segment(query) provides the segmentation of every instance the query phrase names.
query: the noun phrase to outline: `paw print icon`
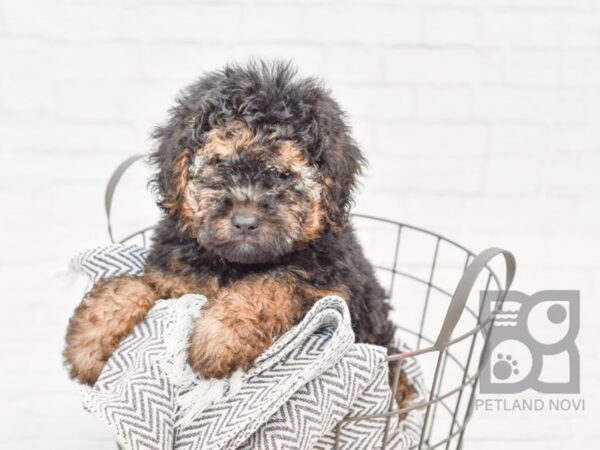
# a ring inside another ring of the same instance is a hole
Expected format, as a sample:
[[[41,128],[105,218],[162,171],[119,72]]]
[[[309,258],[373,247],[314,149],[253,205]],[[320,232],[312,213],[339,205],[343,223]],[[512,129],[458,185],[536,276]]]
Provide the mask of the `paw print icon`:
[[[503,298],[504,292],[489,292],[487,296],[482,293],[481,297],[483,317],[495,317],[487,348],[487,362],[483,367],[480,383],[480,393],[499,394],[509,394],[518,393],[530,389],[543,393],[580,393],[580,362],[579,353],[575,343],[580,324],[579,305],[580,296],[578,291],[565,290],[561,291],[542,291],[530,296],[518,291],[508,291],[501,309],[497,299]]]
[[[494,375],[501,380],[505,380],[510,378],[519,374],[518,361],[512,358],[512,355],[509,354],[505,356],[498,352],[497,358],[498,360],[494,363],[493,368]]]

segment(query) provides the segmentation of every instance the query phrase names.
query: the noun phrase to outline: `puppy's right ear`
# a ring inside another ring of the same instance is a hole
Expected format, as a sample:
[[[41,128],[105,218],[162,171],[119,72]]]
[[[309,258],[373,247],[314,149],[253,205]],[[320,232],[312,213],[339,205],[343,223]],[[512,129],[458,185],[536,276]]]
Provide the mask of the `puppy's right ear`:
[[[149,183],[152,190],[156,195],[158,205],[168,214],[175,215],[181,211],[184,193],[189,179],[189,170],[193,153],[201,146],[200,138],[209,127],[208,120],[209,103],[208,99],[211,91],[214,86],[214,76],[207,76],[183,91],[177,100],[176,106],[170,110],[167,123],[156,128],[152,136],[156,142],[155,150],[150,154],[149,161],[154,166],[155,172]]]
[[[173,116],[167,125],[156,129],[153,137],[158,141],[157,149],[150,154],[150,162],[155,168],[155,173],[150,181],[151,190],[157,195],[157,204],[168,214],[175,215],[181,210],[184,194],[189,178],[189,170],[194,146],[194,129],[187,120],[175,121]]]
[[[211,112],[214,108],[215,99],[213,97],[218,94],[218,86],[224,80],[225,72],[213,72],[205,75],[180,93],[175,106],[169,112],[169,117],[166,124],[155,129],[153,136],[157,143],[155,150],[150,154],[149,161],[154,167],[155,173],[149,183],[152,190],[157,196],[157,202],[162,209],[169,214],[174,215],[178,214],[181,210],[185,188],[189,179],[189,170],[193,154],[201,144],[201,136],[211,128]]]

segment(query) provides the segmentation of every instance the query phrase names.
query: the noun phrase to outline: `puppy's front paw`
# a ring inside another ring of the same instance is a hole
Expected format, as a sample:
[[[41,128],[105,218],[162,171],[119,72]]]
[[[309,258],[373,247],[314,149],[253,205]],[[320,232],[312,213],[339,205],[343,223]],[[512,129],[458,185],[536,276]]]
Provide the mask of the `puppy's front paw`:
[[[262,343],[257,339],[260,333],[256,330],[233,329],[228,326],[208,313],[197,321],[191,336],[188,360],[192,369],[204,378],[228,378],[239,368],[246,370],[250,369],[255,360],[267,347],[269,343]]]
[[[130,333],[134,326],[142,320],[154,302],[155,296],[153,291],[141,278],[133,277],[120,277],[98,281],[76,309],[67,329],[66,342],[64,353],[65,362],[70,372],[71,377],[92,386],[96,381],[108,359],[124,337]]]
[[[92,386],[98,378],[106,363],[106,357],[93,347],[91,343],[75,342],[65,350],[65,358],[68,363],[68,368],[71,378],[77,379],[82,383]]]

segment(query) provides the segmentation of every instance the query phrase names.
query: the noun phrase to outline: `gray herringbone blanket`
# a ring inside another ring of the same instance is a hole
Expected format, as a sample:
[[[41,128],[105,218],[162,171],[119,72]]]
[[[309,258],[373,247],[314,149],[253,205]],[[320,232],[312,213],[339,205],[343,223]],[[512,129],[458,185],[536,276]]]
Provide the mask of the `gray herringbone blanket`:
[[[95,386],[87,390],[83,400],[85,408],[106,423],[114,432],[121,446],[131,450],[153,449],[325,449],[334,447],[338,423],[346,417],[387,411],[393,399],[389,386],[385,348],[355,343],[347,307],[344,301],[336,297],[327,297],[317,302],[300,324],[279,338],[258,360],[250,371],[236,374],[229,380],[202,380],[193,373],[186,360],[186,341],[193,322],[201,312],[206,300],[203,296],[190,294],[177,299],[159,301],[146,318],[120,345],[108,362]],[[75,264],[95,281],[100,277],[142,273],[145,253],[137,246],[111,246],[83,253]],[[338,440],[341,449],[376,449],[381,447],[386,422],[385,418],[344,423],[340,428]],[[394,418],[388,431],[389,449],[408,449],[416,447],[423,418],[420,410],[414,410],[401,422]],[[403,369],[419,391],[415,402],[422,402],[425,395],[418,366],[408,359]]]

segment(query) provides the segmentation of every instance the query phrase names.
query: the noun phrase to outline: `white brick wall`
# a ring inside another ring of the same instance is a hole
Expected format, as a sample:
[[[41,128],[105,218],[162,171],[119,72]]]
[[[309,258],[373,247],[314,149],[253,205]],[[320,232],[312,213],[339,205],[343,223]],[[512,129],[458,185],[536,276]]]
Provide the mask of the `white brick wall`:
[[[516,287],[528,291],[556,288],[582,289],[583,316],[579,342],[586,413],[568,415],[478,414],[468,435],[471,449],[521,448],[544,449],[599,447],[598,414],[600,363],[598,322],[600,193],[600,5],[592,0],[395,0],[353,1],[299,0],[279,1],[105,0],[0,0],[0,225],[0,269],[4,288],[0,321],[0,448],[114,449],[109,433],[80,408],[78,389],[68,381],[59,361],[64,328],[82,286],[72,284],[64,274],[67,260],[77,251],[106,241],[102,209],[103,187],[112,168],[128,154],[147,151],[149,131],[163,118],[177,91],[204,71],[250,56],[293,58],[303,73],[322,76],[347,110],[357,138],[371,161],[356,208],[362,212],[384,215],[441,232],[476,250],[496,244],[515,251],[520,266]],[[139,195],[131,194],[118,201],[122,233],[152,220],[151,207],[139,209]],[[137,173],[139,194],[144,173]]]

